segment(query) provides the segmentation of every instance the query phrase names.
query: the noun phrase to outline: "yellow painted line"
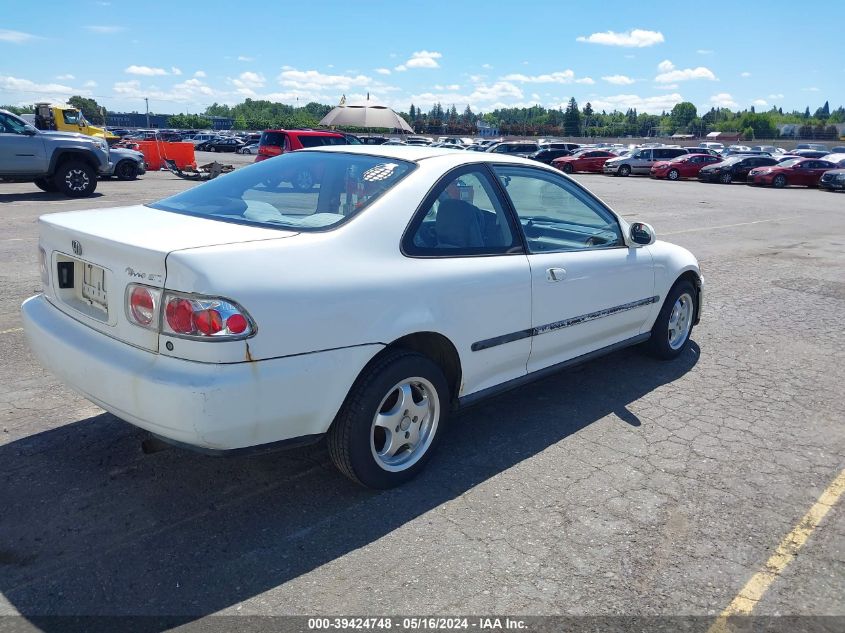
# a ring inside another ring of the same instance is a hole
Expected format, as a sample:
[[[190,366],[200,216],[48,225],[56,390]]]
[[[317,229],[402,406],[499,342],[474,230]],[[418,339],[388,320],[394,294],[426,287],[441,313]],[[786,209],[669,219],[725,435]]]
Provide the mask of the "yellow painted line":
[[[707,231],[744,226],[754,225],[761,223],[775,222],[785,220],[794,219],[794,216],[788,216],[782,217],[739,223],[714,226],[699,227],[669,232],[662,232],[661,235],[674,235],[688,233],[692,232]]]
[[[0,335],[24,331],[22,327],[17,327],[19,328],[15,328],[4,330],[0,330]]]
[[[741,616],[750,614],[770,587],[786,568],[797,556],[799,551],[845,491],[845,469],[843,469],[794,528],[781,542],[764,567],[753,576],[739,592],[729,605],[720,615],[716,622],[708,629],[708,633],[723,633],[731,630],[727,625],[726,618],[730,616]]]

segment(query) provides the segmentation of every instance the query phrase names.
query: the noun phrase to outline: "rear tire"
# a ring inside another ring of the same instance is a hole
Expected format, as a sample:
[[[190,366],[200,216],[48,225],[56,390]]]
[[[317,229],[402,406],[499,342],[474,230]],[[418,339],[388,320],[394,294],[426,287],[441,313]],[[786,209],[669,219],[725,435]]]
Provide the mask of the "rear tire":
[[[377,489],[391,488],[407,482],[420,472],[435,450],[447,421],[450,400],[448,384],[439,366],[428,358],[415,352],[398,349],[387,353],[369,366],[354,383],[327,435],[329,453],[333,462],[344,475],[364,486]]]
[[[731,184],[732,182],[732,176],[729,172],[724,174],[720,175],[719,180],[722,184]]]
[[[697,293],[692,283],[686,280],[681,280],[676,283],[669,292],[651,331],[651,337],[645,344],[645,349],[650,355],[663,360],[671,360],[682,354],[688,345],[693,327],[697,305]]]
[[[58,188],[52,179],[46,178],[36,178],[33,183],[40,189],[45,192],[50,193],[54,193],[58,192]]]
[[[573,172],[573,168],[571,164],[567,163],[566,162],[563,166],[562,171],[567,174],[572,174]]]
[[[138,171],[137,166],[135,162],[127,159],[120,162],[115,166],[114,174],[117,179],[121,181],[129,181],[137,179]]]
[[[773,178],[772,183],[773,187],[778,188],[784,188],[788,183],[786,176],[782,174],[778,174]]]
[[[97,179],[95,171],[91,166],[86,163],[77,161],[69,161],[62,164],[58,169],[53,179],[59,191],[69,197],[87,197],[95,192],[97,185]]]

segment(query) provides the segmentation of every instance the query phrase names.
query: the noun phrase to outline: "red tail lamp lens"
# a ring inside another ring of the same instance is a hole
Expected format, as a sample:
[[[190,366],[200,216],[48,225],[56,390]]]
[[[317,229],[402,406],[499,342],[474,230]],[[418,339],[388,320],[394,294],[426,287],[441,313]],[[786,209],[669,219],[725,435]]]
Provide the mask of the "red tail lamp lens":
[[[234,314],[229,316],[226,322],[227,328],[231,334],[239,334],[245,332],[248,326],[248,323],[245,317],[240,314]]]
[[[146,326],[151,324],[154,314],[154,300],[150,291],[142,287],[136,287],[131,291],[130,298],[130,308],[131,314],[137,323]]]
[[[213,335],[223,329],[223,323],[220,313],[214,309],[206,309],[194,312],[194,322],[198,331],[205,335]]]
[[[189,334],[194,332],[194,316],[193,307],[190,301],[186,299],[172,299],[167,303],[166,312],[167,323],[174,332],[184,334]]]

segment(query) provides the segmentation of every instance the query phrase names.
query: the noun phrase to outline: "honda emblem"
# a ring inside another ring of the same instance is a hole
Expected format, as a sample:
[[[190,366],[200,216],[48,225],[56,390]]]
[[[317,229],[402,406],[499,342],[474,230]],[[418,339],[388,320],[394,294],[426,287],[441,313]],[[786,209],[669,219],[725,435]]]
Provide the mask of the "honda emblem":
[[[71,244],[73,252],[76,256],[81,256],[82,254],[82,247],[80,242],[76,240],[73,240]]]

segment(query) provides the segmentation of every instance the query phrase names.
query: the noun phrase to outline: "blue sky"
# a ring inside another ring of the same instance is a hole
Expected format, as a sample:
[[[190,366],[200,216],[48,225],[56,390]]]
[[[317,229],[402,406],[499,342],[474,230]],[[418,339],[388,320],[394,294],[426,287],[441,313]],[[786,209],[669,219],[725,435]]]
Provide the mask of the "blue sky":
[[[815,109],[828,99],[832,108],[845,103],[845,58],[841,57],[842,18],[829,8],[805,12],[793,2],[769,0],[751,15],[732,7],[720,18],[719,5],[698,3],[564,2],[517,1],[509,3],[468,1],[387,2],[379,0],[300,2],[187,2],[75,0],[71,3],[42,0],[37,11],[21,1],[6,5],[0,27],[0,103],[22,104],[42,100],[63,100],[74,93],[89,96],[114,111],[144,111],[144,97],[149,97],[151,112],[199,112],[213,102],[235,104],[250,96],[303,105],[312,100],[334,105],[344,93],[350,101],[370,97],[406,112],[411,103],[427,109],[435,102],[485,112],[502,106],[563,105],[573,95],[582,107],[588,100],[596,109],[659,112],[683,100],[694,102],[701,112],[709,107]]]

